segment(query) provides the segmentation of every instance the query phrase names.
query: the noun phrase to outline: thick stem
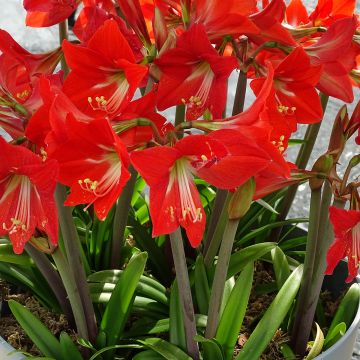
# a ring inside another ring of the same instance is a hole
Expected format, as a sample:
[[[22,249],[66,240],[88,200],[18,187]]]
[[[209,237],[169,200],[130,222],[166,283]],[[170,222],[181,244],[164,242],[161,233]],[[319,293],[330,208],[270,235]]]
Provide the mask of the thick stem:
[[[62,44],[63,40],[68,39],[68,27],[67,20],[63,21],[64,22],[59,23],[59,37],[60,45]],[[64,77],[66,77],[69,72],[69,68],[65,60],[64,53],[61,58],[61,68],[64,72]]]
[[[220,239],[218,243],[213,243],[216,239],[216,229],[220,230],[219,226],[220,226],[219,222],[222,211],[225,206],[226,199],[228,199],[228,191],[224,190],[218,189],[216,195],[214,205],[206,235],[204,253],[205,258],[205,262],[208,266],[213,260],[218,250],[219,246]],[[233,106],[232,112],[232,116],[236,115],[242,112],[244,108],[245,99],[247,82],[247,78],[246,73],[240,71],[238,78],[235,96]],[[222,230],[225,226],[225,222],[223,224]],[[211,252],[209,253],[210,248]]]
[[[53,259],[58,270],[67,293],[73,312],[78,334],[82,338],[89,339],[89,336],[86,321],[85,315],[83,309],[82,303],[77,285],[75,279],[74,274],[69,269],[70,265],[61,251],[58,247],[52,254]]]
[[[234,220],[229,220],[225,229],[220,249],[213,282],[209,305],[207,325],[205,333],[205,338],[212,338],[215,336],[218,324],[220,313],[220,309],[225,285],[231,253],[239,221],[238,219]]]
[[[187,348],[188,352],[192,359],[199,360],[199,349],[197,343],[194,339],[196,332],[196,326],[194,310],[190,285],[186,260],[180,228],[179,227],[176,231],[170,234],[170,240],[174,263],[176,274],[177,283],[179,290],[180,301],[182,306],[186,338]]]
[[[184,122],[185,118],[185,109],[186,111],[185,105],[178,105],[176,106],[175,119],[175,127],[179,126],[180,124]],[[183,135],[183,130],[180,130],[178,133],[178,137],[181,138]]]
[[[120,261],[121,255],[121,251],[124,245],[124,235],[129,213],[130,206],[135,184],[137,179],[138,174],[134,168],[130,166],[129,170],[131,174],[131,177],[124,188],[121,195],[117,201],[115,214],[113,224],[112,250],[111,259],[111,268],[115,269],[119,268]]]
[[[305,351],[312,324],[312,317],[310,320],[310,314],[313,305],[312,303],[313,299],[310,299],[315,260],[317,262],[316,255],[319,225],[320,220],[321,202],[321,188],[311,191],[311,199],[309,219],[309,225],[304,266],[304,270],[296,308],[294,325],[292,330],[291,341],[294,349],[296,353],[302,356]],[[310,329],[308,333],[307,332],[308,327]]]
[[[69,265],[67,269],[68,272],[74,274],[76,284],[83,306],[83,310],[86,318],[86,322],[88,330],[88,340],[94,342],[97,335],[97,328],[95,315],[93,305],[91,299],[81,255],[80,240],[72,216],[72,208],[63,206],[66,196],[66,188],[62,185],[58,184],[56,189],[55,196],[59,217],[59,221],[67,258]],[[75,309],[73,309],[75,319],[76,318]]]
[[[229,220],[228,210],[228,206],[231,196],[226,190],[225,193],[225,198],[222,202],[217,211],[219,211],[220,215],[216,217],[215,229],[211,234],[208,228],[208,234],[210,234],[210,240],[208,241],[209,245],[206,253],[204,257],[204,263],[207,269],[209,269],[212,267],[214,259],[218,252],[223,238],[224,230],[226,227]]]
[[[308,125],[308,127],[304,137],[304,142],[301,147],[299,152],[295,163],[299,169],[305,169],[307,165],[309,160],[317,138],[321,126],[322,120],[320,122]],[[296,195],[298,185],[291,185],[288,189],[284,198],[280,204],[280,212],[278,216],[278,220],[281,221],[285,220],[288,214]],[[325,113],[329,97],[321,93],[320,96],[323,112]],[[283,228],[278,228],[273,230],[271,237],[272,241],[276,241],[278,238]]]
[[[227,197],[228,191],[220,189],[217,189],[217,190],[212,211],[209,223],[207,230],[206,237],[204,243],[204,248],[203,252],[204,256],[206,256],[213,238],[215,230],[218,224],[221,213],[224,207],[224,203],[225,203]]]
[[[53,265],[49,260],[47,256],[43,253],[34,248],[29,242],[25,246],[25,250],[33,260],[41,273],[47,281],[48,284],[52,290],[63,312],[66,316],[69,323],[73,323],[74,319],[71,308],[64,285],[61,280],[60,276],[56,271]]]

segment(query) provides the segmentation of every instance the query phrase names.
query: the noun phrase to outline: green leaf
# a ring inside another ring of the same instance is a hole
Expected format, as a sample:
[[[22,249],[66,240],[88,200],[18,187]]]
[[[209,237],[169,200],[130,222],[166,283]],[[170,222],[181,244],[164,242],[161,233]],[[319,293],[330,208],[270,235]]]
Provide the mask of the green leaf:
[[[294,300],[299,288],[303,271],[303,266],[301,265],[295,270],[294,270],[276,296],[252,333],[237,357],[236,360],[251,360],[258,359],[270,342],[281,323],[287,314]]]
[[[324,350],[328,349],[329,348],[337,342],[345,333],[347,329],[345,322],[340,322],[342,323],[339,323],[327,334],[324,345]]]
[[[196,335],[195,338],[196,341],[202,344],[204,354],[203,358],[205,359],[203,360],[223,360],[224,358],[221,346],[217,341],[216,339],[207,339],[200,335]]]
[[[321,353],[324,343],[324,335],[321,329],[317,323],[316,324],[316,334],[315,339],[312,346],[310,351],[306,358],[306,360],[311,360]]]
[[[269,204],[263,200],[261,199],[259,199],[255,201],[266,209],[275,214],[279,214],[279,212],[273,207]]]
[[[253,263],[247,265],[241,273],[236,282],[220,319],[215,339],[221,344],[225,355],[224,359],[232,359],[234,349],[240,330],[244,317],[248,303],[252,286],[254,268],[253,270]]]
[[[110,346],[115,344],[121,336],[131,308],[131,306],[135,297],[135,291],[141,276],[144,270],[147,258],[147,253],[140,253],[132,258],[123,273],[116,286],[106,307],[100,326],[100,330],[106,332],[107,344]]]
[[[169,360],[191,360],[191,356],[190,358],[186,353],[176,346],[162,339],[158,338],[148,338],[144,340],[138,340],[138,342],[142,344],[161,355],[166,359]]]
[[[183,349],[186,349],[186,339],[183,318],[182,310],[180,301],[178,285],[176,279],[171,287],[170,304],[170,317],[169,322],[170,320],[169,337],[171,343],[178,346]]]
[[[344,322],[347,328],[349,328],[359,307],[360,289],[359,284],[355,283],[349,289],[342,300],[334,316],[328,331],[329,334],[339,323]]]
[[[280,345],[280,350],[285,360],[296,360],[296,356],[292,349],[291,348],[288,344],[285,343]]]
[[[228,278],[238,273],[249,263],[253,262],[261,257],[270,251],[277,246],[277,243],[267,242],[266,243],[262,243],[249,246],[231,255],[228,272],[227,276]]]
[[[98,351],[92,355],[89,359],[90,360],[95,360],[98,356],[107,352],[111,352],[111,353],[116,349],[141,349],[144,347],[137,344],[127,344],[123,345],[114,345],[106,347]],[[114,359],[112,356],[111,359]],[[71,359],[67,359],[65,360],[69,360]]]
[[[151,335],[169,332],[170,326],[170,319],[166,318],[158,320],[155,320],[151,318],[142,318],[136,321],[130,330],[125,335],[130,338],[137,337],[143,335]],[[202,329],[206,327],[207,320],[207,316],[198,314],[195,315],[197,329],[198,328],[202,328]]]
[[[60,343],[61,347],[62,357],[64,360],[68,359],[75,360],[83,360],[83,359],[78,349],[70,337],[66,332],[61,332],[60,337]]]
[[[133,360],[155,360],[164,359],[164,357],[156,352],[152,350],[145,350],[135,355],[132,359]]]
[[[14,253],[13,248],[11,244],[0,244],[0,262],[6,262],[14,264],[23,265],[28,267],[33,266],[34,266],[34,263],[32,259],[25,253],[20,254],[16,254]]]
[[[248,233],[240,239],[237,243],[238,244],[245,244],[251,240],[251,239],[255,238],[268,231],[274,228],[281,227],[291,224],[305,223],[309,222],[309,218],[293,218],[295,219],[290,219],[282,221],[277,222],[273,222],[259,228]]]
[[[9,300],[8,303],[11,310],[14,316],[26,333],[34,343],[45,356],[54,358],[55,359],[63,359],[59,356],[61,353],[61,347],[59,342],[39,319],[23,306],[17,302],[13,300]]]
[[[202,254],[199,254],[196,260],[195,265],[194,277],[195,289],[195,295],[198,307],[201,314],[207,315],[210,295],[210,290],[206,270],[204,263],[204,260]]]
[[[282,250],[278,247],[275,247],[275,248],[271,250],[271,254],[273,265],[274,270],[278,289],[280,289],[290,275],[290,268],[286,257]]]

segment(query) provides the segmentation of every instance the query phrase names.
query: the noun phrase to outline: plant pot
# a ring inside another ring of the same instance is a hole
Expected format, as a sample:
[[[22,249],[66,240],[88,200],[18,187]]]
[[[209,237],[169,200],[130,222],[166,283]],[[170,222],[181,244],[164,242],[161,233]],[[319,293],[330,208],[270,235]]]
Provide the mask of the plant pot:
[[[0,359],[3,360],[20,360],[26,358],[26,356],[18,352],[9,344],[1,337],[0,338]]]

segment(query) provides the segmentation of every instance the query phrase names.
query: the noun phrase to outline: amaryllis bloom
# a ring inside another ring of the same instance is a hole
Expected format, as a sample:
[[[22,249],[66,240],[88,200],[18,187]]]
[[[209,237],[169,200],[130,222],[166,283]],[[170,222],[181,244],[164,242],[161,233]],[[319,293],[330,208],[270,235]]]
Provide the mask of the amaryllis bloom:
[[[355,59],[359,52],[359,47],[353,45],[353,36],[355,33],[357,22],[355,17],[340,19],[330,26],[326,33],[322,35],[320,39],[315,43],[304,48],[307,54],[310,56],[311,64],[323,66],[320,78],[316,88],[328,95],[350,103],[353,101],[354,97],[352,87],[352,82],[349,75],[355,64]]]
[[[81,0],[53,0],[49,1],[29,0],[23,0],[23,6],[27,12],[26,21],[26,26],[39,27],[46,27],[57,24],[67,19],[76,9]]]
[[[70,187],[71,192],[65,201],[65,205],[73,206],[80,204],[94,205],[94,209],[97,216],[100,220],[104,220],[112,206],[114,205],[130,176],[127,168],[129,164],[129,158],[125,147],[121,141],[112,130],[111,126],[107,120],[102,118],[95,119],[90,122],[83,122],[76,120],[70,116],[67,120],[67,128],[70,129],[67,140],[56,149],[50,156],[58,160],[60,169],[59,178],[60,182]]]
[[[0,236],[4,235],[8,235],[13,247],[15,253],[20,254],[23,250],[26,243],[33,236],[46,234],[53,245],[57,245],[58,233],[58,226],[57,211],[54,198],[54,194],[58,172],[58,166],[55,160],[43,162],[41,158],[22,146],[9,145],[0,135]]]
[[[170,123],[168,123],[165,117],[156,112],[156,85],[154,89],[142,97],[133,101],[125,108],[123,110],[120,115],[113,119],[111,123],[114,130],[128,149],[143,146],[153,139],[160,141],[155,137],[158,136],[164,138],[167,132],[173,130],[174,126]],[[137,126],[132,123],[138,119],[152,123],[152,126],[143,124],[142,126]]]
[[[357,276],[360,262],[360,210],[345,210],[334,207],[330,207],[329,210],[330,216],[330,220],[333,226],[334,230],[335,239],[333,243],[330,247],[327,254],[327,265],[326,274],[331,275],[339,261],[346,257],[348,261],[348,276],[345,282],[350,282]]]
[[[251,41],[259,45],[265,42],[270,41],[277,41],[283,44],[294,46],[296,44],[294,40],[286,28],[281,24],[284,19],[286,5],[283,0],[272,0],[263,10],[250,16],[250,18],[254,23],[260,30],[260,34],[250,34],[249,37]]]
[[[293,117],[297,123],[313,123],[321,120],[323,113],[319,96],[315,88],[321,74],[322,65],[311,65],[309,58],[301,47],[297,47],[285,58],[274,67],[273,87],[274,91],[274,98],[277,110],[283,117]],[[255,93],[258,94],[264,83],[267,78],[260,78],[252,81],[251,86]]]
[[[207,109],[211,112],[214,118],[220,118],[226,104],[227,84],[227,80],[231,73],[238,66],[234,57],[221,57],[212,46],[207,36],[203,25],[198,24],[192,26],[178,38],[176,48],[167,51],[158,59],[155,62],[163,73],[160,81],[158,93],[158,109],[163,110],[174,105],[183,103],[187,105],[186,119],[190,120],[197,120]]]
[[[80,110],[92,116],[103,116],[107,115],[111,117],[115,116],[132,98],[137,88],[140,84],[147,72],[146,66],[136,64],[133,52],[125,38],[122,34],[116,21],[114,20],[107,20],[94,34],[85,46],[81,45],[74,45],[66,41],[63,42],[63,47],[65,54],[66,60],[71,69],[70,73],[65,80],[63,90]]]
[[[133,165],[143,177],[150,187],[150,212],[153,225],[153,237],[174,232],[179,226],[185,228],[190,244],[196,248],[202,240],[206,222],[204,210],[201,204],[200,197],[194,182],[194,175],[200,177],[216,187],[223,189],[232,189],[239,186],[268,165],[271,160],[266,152],[254,142],[235,131],[227,130],[210,133],[210,135],[192,135],[179,140],[173,147],[167,146],[150,148],[145,150],[132,152],[130,156]]]

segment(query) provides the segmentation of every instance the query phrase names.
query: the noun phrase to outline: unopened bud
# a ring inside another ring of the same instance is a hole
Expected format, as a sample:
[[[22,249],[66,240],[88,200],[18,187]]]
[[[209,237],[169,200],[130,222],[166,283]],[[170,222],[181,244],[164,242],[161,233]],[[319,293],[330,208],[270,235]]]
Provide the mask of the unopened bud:
[[[235,192],[232,196],[229,203],[228,209],[229,219],[239,219],[243,217],[246,213],[250,207],[252,202],[255,191],[256,185],[255,180],[253,177],[243,184],[244,185],[239,186]]]
[[[166,24],[164,17],[162,13],[158,7],[155,7],[154,13],[153,24],[156,48],[160,50],[164,44],[168,36],[168,32]]]
[[[325,179],[326,179],[330,172],[334,164],[334,160],[333,155],[329,154],[325,154],[321,156],[320,156],[318,160],[315,163],[312,169],[312,172],[314,172],[318,174],[317,176],[310,179],[309,183],[311,190],[315,190],[321,188]]]

